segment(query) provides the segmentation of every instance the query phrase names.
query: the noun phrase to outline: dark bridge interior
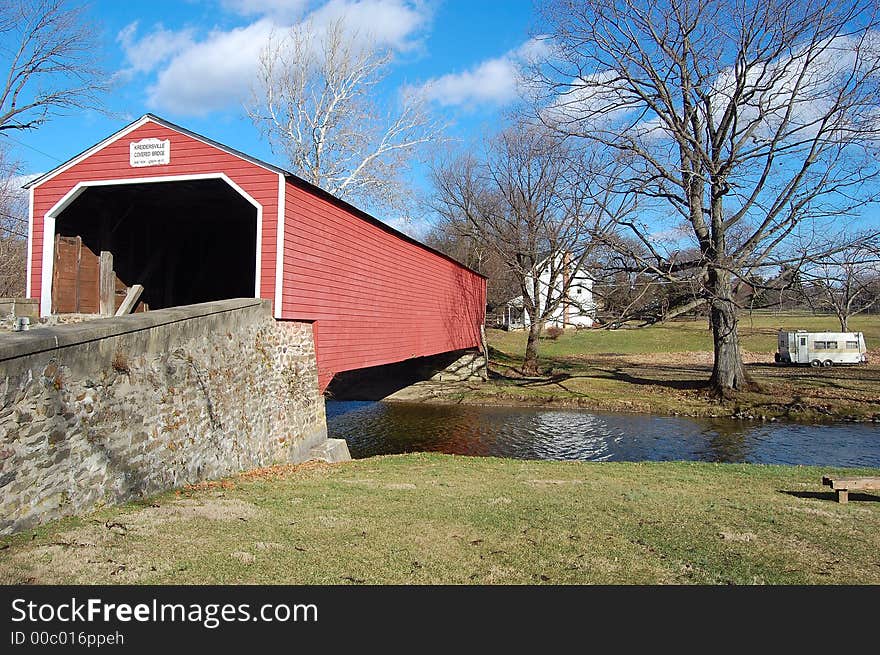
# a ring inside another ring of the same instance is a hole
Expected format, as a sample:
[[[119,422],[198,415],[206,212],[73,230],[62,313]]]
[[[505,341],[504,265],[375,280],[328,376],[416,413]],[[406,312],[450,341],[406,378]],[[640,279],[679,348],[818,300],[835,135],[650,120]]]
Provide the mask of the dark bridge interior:
[[[338,373],[333,378],[325,392],[327,398],[333,400],[350,400],[373,401],[385,398],[406,387],[421,381],[427,380],[460,358],[464,351],[452,351],[435,355],[409,359],[399,362]]]
[[[56,223],[56,235],[82,237],[82,244],[97,255],[103,250],[112,252],[115,274],[126,286],[143,285],[142,301],[155,309],[237,297],[254,297],[255,287],[256,231],[257,209],[222,180],[197,180],[89,187],[62,212]]]

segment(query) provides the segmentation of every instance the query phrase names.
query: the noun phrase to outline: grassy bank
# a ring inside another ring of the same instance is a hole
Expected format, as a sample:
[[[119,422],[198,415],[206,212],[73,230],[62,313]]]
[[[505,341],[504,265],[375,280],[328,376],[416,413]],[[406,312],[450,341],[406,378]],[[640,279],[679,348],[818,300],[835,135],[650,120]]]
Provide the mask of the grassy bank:
[[[711,337],[706,320],[684,320],[654,327],[611,330],[570,330],[555,340],[541,339],[541,353],[544,375],[526,380],[517,372],[525,346],[526,333],[489,330],[488,339],[492,354],[492,380],[487,384],[419,384],[393,397],[402,400],[450,402],[572,406],[613,411],[626,411],[681,415],[803,420],[880,420],[880,316],[856,317],[851,321],[851,330],[864,332],[869,348],[870,365],[814,369],[807,367],[780,367],[773,364],[777,331],[801,329],[815,331],[840,329],[834,318],[801,314],[754,313],[741,318],[740,331],[748,372],[759,385],[759,392],[738,394],[734,399],[719,401],[705,389],[712,369]]]
[[[643,328],[604,329],[569,331],[557,340],[542,339],[541,354],[551,359],[565,357],[594,354],[692,353],[712,351],[712,340],[707,318],[697,320],[685,319]],[[743,349],[748,352],[764,356],[767,363],[773,363],[773,354],[776,350],[777,332],[781,330],[839,331],[839,323],[834,316],[794,312],[776,313],[763,311],[747,313],[740,317],[739,332]],[[850,320],[850,330],[863,332],[869,348],[880,350],[880,315],[857,315]],[[501,351],[514,354],[524,350],[526,335],[524,331],[507,332],[499,330],[491,330],[490,344]]]
[[[611,463],[543,462],[415,454],[367,459],[334,466],[314,464],[258,471],[79,518],[0,540],[0,583],[291,583],[295,584],[452,583],[470,584],[663,583],[755,584],[880,583],[880,496],[853,495],[849,504],[840,506],[819,482],[830,469],[694,463]]]

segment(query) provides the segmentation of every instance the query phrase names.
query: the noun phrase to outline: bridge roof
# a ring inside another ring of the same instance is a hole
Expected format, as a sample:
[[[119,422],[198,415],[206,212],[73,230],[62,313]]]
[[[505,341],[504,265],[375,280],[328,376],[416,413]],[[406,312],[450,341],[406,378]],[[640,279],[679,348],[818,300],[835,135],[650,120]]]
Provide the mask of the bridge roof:
[[[22,188],[27,189],[38,186],[120,138],[147,122],[152,122],[183,134],[264,169],[284,176],[287,182],[295,185],[340,207],[363,220],[369,222],[403,240],[409,242],[453,263],[486,280],[487,276],[475,270],[452,257],[395,228],[365,211],[311,183],[296,174],[176,124],[151,113],[147,113],[101,141],[81,152],[57,167],[27,182]]]

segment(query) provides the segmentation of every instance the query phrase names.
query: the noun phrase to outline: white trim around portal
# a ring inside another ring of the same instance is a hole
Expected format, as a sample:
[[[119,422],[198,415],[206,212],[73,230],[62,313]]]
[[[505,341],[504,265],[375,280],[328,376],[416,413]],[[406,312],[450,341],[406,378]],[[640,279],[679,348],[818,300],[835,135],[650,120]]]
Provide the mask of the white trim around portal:
[[[48,181],[111,144],[125,137],[133,131],[149,122],[194,139],[206,145],[216,148],[233,156],[272,172],[286,173],[277,167],[247,155],[220,143],[169,122],[157,116],[146,114],[128,125],[59,166],[37,177],[26,184],[25,188],[38,186]]]
[[[254,298],[260,298],[263,206],[224,173],[199,174],[96,180],[79,182],[54,205],[43,217],[43,231],[42,272],[40,306],[41,316],[49,316],[51,312],[51,297],[54,255],[55,226],[57,217],[77,198],[87,189],[93,187],[183,181],[218,179],[223,181],[257,209],[256,231],[255,278]],[[33,187],[30,192],[33,196]]]
[[[28,190],[29,194],[28,228],[27,245],[26,280],[26,285],[25,294],[26,298],[32,298],[32,263],[33,241],[34,213],[34,188],[32,187]]]
[[[286,201],[286,180],[284,175],[278,174],[279,183],[277,213],[276,234],[276,255],[275,278],[274,309],[274,317],[280,320],[282,312],[283,290],[283,270],[284,248]]]
[[[56,168],[38,177],[29,183],[34,188],[55,177],[80,162],[103,149],[112,143],[123,138],[149,121],[149,117],[145,115],[133,123],[125,127]]]

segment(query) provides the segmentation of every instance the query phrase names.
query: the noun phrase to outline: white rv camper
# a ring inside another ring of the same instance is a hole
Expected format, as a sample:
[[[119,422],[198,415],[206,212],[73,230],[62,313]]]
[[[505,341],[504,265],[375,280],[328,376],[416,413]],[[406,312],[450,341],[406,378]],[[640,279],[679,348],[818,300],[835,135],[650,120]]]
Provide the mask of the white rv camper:
[[[776,363],[795,364],[809,364],[814,367],[838,364],[858,364],[867,362],[866,346],[863,333],[859,332],[808,332],[804,331],[782,332],[778,332],[778,350],[775,356]]]

